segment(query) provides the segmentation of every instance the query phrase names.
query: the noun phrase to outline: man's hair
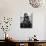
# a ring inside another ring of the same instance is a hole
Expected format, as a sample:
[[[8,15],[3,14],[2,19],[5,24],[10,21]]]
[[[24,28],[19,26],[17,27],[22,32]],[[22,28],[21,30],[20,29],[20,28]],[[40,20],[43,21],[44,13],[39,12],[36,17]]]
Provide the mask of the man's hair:
[[[28,13],[24,13],[24,17],[26,15],[28,15]]]

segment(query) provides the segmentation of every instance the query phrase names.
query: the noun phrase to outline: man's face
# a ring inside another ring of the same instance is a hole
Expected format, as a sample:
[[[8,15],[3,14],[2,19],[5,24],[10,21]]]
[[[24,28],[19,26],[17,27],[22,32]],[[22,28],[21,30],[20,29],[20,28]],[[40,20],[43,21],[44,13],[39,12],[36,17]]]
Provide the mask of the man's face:
[[[28,21],[28,18],[25,18],[25,21]]]
[[[28,19],[28,14],[26,12],[24,15],[24,21],[26,21],[27,23]]]

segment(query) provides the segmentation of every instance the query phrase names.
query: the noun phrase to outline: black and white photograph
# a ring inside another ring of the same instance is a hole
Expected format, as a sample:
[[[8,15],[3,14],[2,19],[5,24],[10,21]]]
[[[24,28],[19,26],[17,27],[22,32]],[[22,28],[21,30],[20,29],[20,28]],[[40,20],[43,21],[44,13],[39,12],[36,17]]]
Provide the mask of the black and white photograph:
[[[20,28],[32,28],[32,13],[29,17],[28,13],[24,13],[24,16],[22,17],[20,17]]]

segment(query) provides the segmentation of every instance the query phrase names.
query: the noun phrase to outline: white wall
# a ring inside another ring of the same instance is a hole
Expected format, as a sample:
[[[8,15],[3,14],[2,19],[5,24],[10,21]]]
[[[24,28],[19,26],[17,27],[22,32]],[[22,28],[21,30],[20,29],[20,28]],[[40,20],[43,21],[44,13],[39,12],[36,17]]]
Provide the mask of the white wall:
[[[44,40],[45,39],[45,35],[46,33],[45,33],[45,21],[46,21],[45,19],[45,15],[46,15],[45,11],[46,12],[46,9],[45,6],[44,7],[40,7],[40,8],[34,8],[30,6],[29,1],[28,0],[0,0],[0,17],[6,16],[6,17],[8,16],[8,17],[13,17],[13,22],[12,22],[11,30],[10,31],[8,31],[13,37],[16,37],[17,40],[27,40],[29,37],[31,37],[35,34],[37,35],[37,37],[39,40]],[[32,29],[22,29],[20,28],[20,16],[23,16],[24,12],[30,13],[29,14],[33,13],[33,28]],[[2,36],[0,36],[0,39],[2,39]],[[3,35],[0,33],[0,35]],[[1,31],[2,32],[2,31]],[[44,34],[45,33],[45,34]]]

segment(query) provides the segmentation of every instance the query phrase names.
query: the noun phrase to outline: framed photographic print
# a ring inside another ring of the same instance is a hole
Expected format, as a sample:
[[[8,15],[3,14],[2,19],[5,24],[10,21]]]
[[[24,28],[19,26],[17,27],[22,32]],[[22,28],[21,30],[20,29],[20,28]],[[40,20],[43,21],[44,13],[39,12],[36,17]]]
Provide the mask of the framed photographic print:
[[[32,28],[32,13],[29,17],[28,13],[24,13],[24,16],[22,17],[20,17],[20,28]]]

